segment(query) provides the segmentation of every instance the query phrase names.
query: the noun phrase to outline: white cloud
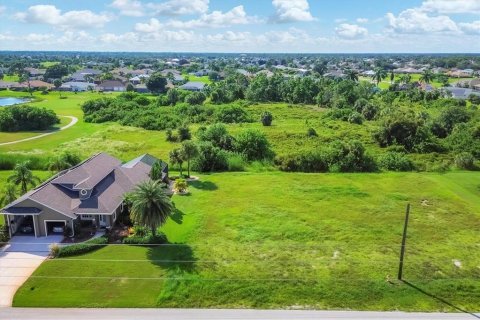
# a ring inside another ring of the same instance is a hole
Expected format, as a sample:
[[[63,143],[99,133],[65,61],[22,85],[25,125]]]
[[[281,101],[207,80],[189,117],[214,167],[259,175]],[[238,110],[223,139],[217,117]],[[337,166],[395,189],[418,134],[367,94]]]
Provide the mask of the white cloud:
[[[163,25],[157,19],[153,18],[151,18],[148,23],[137,23],[134,28],[135,30],[136,31],[144,33],[151,33],[160,31],[163,27]]]
[[[189,20],[190,21],[173,20],[168,22],[167,25],[174,28],[185,29],[208,27],[223,27],[232,25],[236,25],[247,24],[255,22],[256,18],[247,16],[243,6],[241,5],[236,7],[235,7],[229,11],[224,13],[220,11],[214,11],[208,14],[202,14],[199,19]]]
[[[236,42],[249,40],[251,36],[251,32],[238,32],[228,31],[222,34],[208,35],[207,38],[210,41],[219,41]]]
[[[437,12],[443,14],[456,14],[463,13],[480,14],[480,0],[427,0],[422,3],[421,9],[426,11],[433,12]]]
[[[28,42],[40,42],[47,41],[55,38],[53,34],[45,34],[31,33],[23,37],[23,41],[24,40]]]
[[[365,28],[358,25],[344,23],[335,28],[335,32],[338,37],[344,39],[350,40],[359,39],[363,38],[368,35],[368,30]]]
[[[20,12],[15,15],[15,18],[20,21],[28,23],[35,23],[52,25],[61,28],[66,29],[80,27],[98,27],[103,25],[112,19],[109,15],[103,14],[96,14],[89,10],[75,11],[70,11],[63,13],[53,5],[36,5],[28,8],[26,12]]]
[[[310,11],[309,4],[307,0],[273,0],[272,3],[275,8],[275,14],[270,21],[279,23],[292,22],[307,21],[311,21],[315,20]]]
[[[460,28],[466,33],[469,34],[476,34],[480,35],[480,20],[469,23],[459,23]]]
[[[209,5],[209,0],[170,0],[160,4],[152,3],[146,4],[149,8],[154,10],[156,15],[168,15],[172,16],[179,15],[183,15],[202,14],[207,12]]]
[[[417,8],[404,10],[396,17],[391,13],[387,13],[387,17],[390,29],[398,33],[410,33],[414,34],[427,33],[452,32],[458,32],[458,28],[455,22],[449,17],[444,15],[436,16],[431,16],[429,15],[421,9]]]
[[[4,13],[6,11],[6,7],[4,6],[0,6],[0,15]]]
[[[363,23],[361,24],[365,23],[368,23],[369,21],[369,19],[365,18],[357,18],[356,21],[358,23]]]
[[[0,41],[14,40],[15,38],[15,37],[8,33],[0,33]]]
[[[138,40],[138,36],[136,33],[132,32],[128,32],[123,34],[105,33],[99,36],[99,40],[106,43],[127,43],[129,44]]]
[[[140,17],[144,15],[144,9],[141,2],[136,0],[115,0],[109,5],[112,7],[120,11],[120,14],[126,16],[136,17]]]

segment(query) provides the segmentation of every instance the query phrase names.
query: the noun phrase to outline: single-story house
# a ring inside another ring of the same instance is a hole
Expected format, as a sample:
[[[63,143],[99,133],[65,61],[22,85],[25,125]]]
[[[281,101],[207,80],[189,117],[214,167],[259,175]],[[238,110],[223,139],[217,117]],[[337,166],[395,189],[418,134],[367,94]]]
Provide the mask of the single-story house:
[[[54,85],[50,83],[39,80],[30,80],[29,82],[25,82],[16,84],[11,86],[10,89],[13,90],[23,90],[28,89],[29,85],[32,90],[38,90],[42,88],[50,89],[54,88]]]
[[[464,100],[468,99],[471,94],[475,95],[480,96],[480,92],[476,91],[472,89],[467,88],[451,87],[442,88],[452,95],[452,98],[459,99],[464,99]]]
[[[100,227],[109,228],[114,224],[124,205],[124,195],[134,189],[138,184],[149,179],[150,172],[153,165],[159,159],[147,154],[143,155],[124,164],[119,160],[105,153],[98,153],[80,164],[60,173],[1,209],[0,214],[4,216],[11,236],[15,234],[24,223],[28,221],[35,237],[47,236],[53,233],[62,232],[67,227],[74,233],[74,223],[82,221]],[[162,181],[168,181],[168,165],[162,162]]]
[[[146,81],[150,76],[151,75],[144,74],[143,75],[139,75],[131,78],[130,81],[132,84],[137,85],[146,82]]]
[[[105,80],[98,85],[98,90],[103,91],[123,92],[126,91],[126,86],[123,82],[116,80]]]
[[[63,83],[59,90],[63,91],[82,92],[93,90],[97,87],[94,83],[82,82],[65,82],[67,83]]]
[[[188,82],[178,88],[190,91],[201,91],[204,89],[205,85],[203,82]]]
[[[16,86],[20,83],[16,82],[8,82],[0,80],[0,89],[6,89],[10,88],[14,86]]]
[[[139,85],[134,85],[135,91],[139,93],[150,93],[150,91],[145,84],[137,84]]]
[[[95,69],[83,69],[74,73],[70,76],[70,80],[74,82],[88,82],[89,78],[89,77],[94,78],[99,75],[102,74],[102,71]]]
[[[41,77],[46,73],[46,69],[28,68],[23,69],[27,72],[28,72],[30,78],[33,79],[37,79]]]

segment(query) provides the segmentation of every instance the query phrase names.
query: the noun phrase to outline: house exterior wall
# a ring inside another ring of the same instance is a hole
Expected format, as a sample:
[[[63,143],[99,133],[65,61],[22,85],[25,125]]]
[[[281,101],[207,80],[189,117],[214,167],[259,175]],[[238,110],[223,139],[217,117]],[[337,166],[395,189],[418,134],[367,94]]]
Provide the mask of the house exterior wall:
[[[65,221],[67,226],[73,228],[73,219],[67,216],[57,212],[49,208],[39,204],[29,199],[26,199],[20,203],[17,207],[35,207],[40,209],[43,211],[38,215],[34,216],[33,220],[35,231],[36,237],[45,237],[46,235],[45,225],[45,221]]]

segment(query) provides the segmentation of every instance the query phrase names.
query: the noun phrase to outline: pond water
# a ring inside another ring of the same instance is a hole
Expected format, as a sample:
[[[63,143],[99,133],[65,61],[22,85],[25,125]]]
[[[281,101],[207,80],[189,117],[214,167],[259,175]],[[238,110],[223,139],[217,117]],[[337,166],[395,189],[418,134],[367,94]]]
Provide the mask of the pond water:
[[[0,107],[13,105],[27,102],[30,100],[28,99],[23,98],[5,97],[0,97]]]

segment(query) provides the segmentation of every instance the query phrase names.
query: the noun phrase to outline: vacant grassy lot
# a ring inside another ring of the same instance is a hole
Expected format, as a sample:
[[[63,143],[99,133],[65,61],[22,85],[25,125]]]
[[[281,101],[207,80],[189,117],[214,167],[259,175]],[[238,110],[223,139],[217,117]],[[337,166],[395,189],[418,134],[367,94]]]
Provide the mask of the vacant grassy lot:
[[[441,298],[458,307],[471,311],[480,311],[480,234],[480,200],[479,195],[480,173],[454,172],[442,175],[413,173],[355,174],[291,174],[273,172],[269,173],[228,173],[208,175],[190,186],[191,196],[173,197],[178,210],[163,229],[171,243],[177,245],[156,247],[110,246],[82,256],[46,261],[15,295],[14,306],[103,307],[243,307],[268,308],[341,308],[375,310],[456,310],[430,295]],[[413,204],[407,245],[405,277],[413,286],[395,281],[406,202]]]
[[[387,78],[381,82],[380,81],[379,88],[384,89],[388,89],[391,83],[390,80],[390,74],[388,74]],[[449,78],[449,83],[452,84],[460,81],[464,81],[474,79],[472,78]],[[420,74],[411,74],[411,80],[412,82],[419,81],[422,75]],[[443,84],[439,82],[436,79],[430,83],[435,88],[439,88],[443,87]],[[373,80],[369,77],[360,76],[360,80],[369,81],[371,82]],[[402,75],[396,74],[395,77],[395,81],[400,80],[400,79]]]

